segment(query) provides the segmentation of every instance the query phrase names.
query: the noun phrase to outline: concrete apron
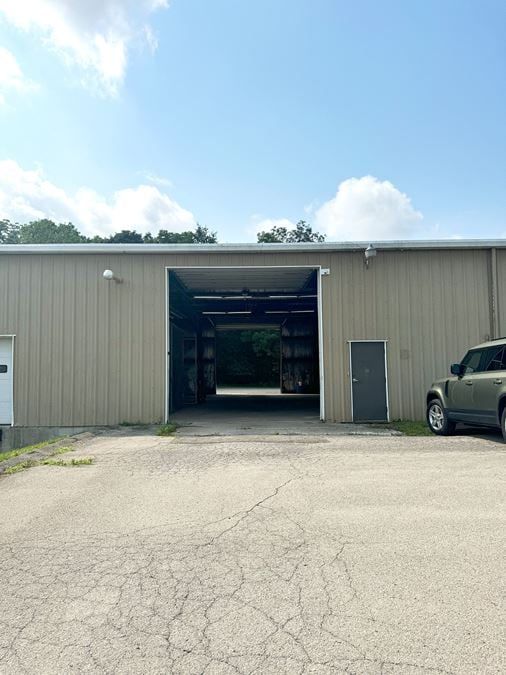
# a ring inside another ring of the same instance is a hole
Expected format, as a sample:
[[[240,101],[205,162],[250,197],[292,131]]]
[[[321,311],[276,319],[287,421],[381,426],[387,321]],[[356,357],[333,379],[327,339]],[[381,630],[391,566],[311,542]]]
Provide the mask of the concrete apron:
[[[210,396],[204,404],[189,406],[172,414],[170,420],[178,425],[178,436],[211,436],[274,435],[336,436],[343,435],[378,436],[393,436],[402,434],[394,430],[378,425],[331,423],[322,423],[319,418],[319,397],[303,395],[241,395],[226,395]]]
[[[333,423],[322,423],[319,418],[319,397],[310,395],[284,395],[272,392],[250,395],[242,389],[231,393],[209,396],[205,404],[188,406],[172,414],[169,420],[178,424],[178,436],[255,436],[278,435],[331,436],[353,435],[364,436],[398,436],[400,432],[378,425]],[[0,444],[0,453],[34,444],[62,436],[71,436],[84,432],[100,433],[110,431],[117,427],[2,427],[2,438]],[[155,434],[155,428],[148,424],[140,428],[151,428]],[[137,428],[133,426],[126,429],[134,432]]]

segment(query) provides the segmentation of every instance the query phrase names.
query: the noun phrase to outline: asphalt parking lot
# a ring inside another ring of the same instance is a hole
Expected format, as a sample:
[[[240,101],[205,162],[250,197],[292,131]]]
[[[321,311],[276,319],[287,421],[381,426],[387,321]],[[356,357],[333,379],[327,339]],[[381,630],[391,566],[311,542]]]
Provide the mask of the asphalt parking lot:
[[[482,438],[466,435],[449,438],[362,437],[305,435],[191,436],[191,429],[170,439],[129,430],[97,436],[75,451],[96,458],[91,466],[67,467],[43,466],[0,478],[0,542],[2,570],[0,581],[0,674],[9,673],[333,673],[506,673],[506,448],[495,435]]]

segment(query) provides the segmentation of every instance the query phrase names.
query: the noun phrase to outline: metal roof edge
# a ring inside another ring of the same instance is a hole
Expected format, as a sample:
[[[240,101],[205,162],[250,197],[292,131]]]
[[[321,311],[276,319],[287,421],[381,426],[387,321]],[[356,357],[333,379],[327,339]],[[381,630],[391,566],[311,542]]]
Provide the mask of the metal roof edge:
[[[197,244],[35,244],[0,244],[0,254],[124,254],[221,253],[311,252],[354,251],[361,251],[371,244],[378,250],[482,249],[506,248],[506,239],[450,239],[446,240],[363,241],[359,242],[332,242],[316,243],[306,242],[285,244],[287,243]]]

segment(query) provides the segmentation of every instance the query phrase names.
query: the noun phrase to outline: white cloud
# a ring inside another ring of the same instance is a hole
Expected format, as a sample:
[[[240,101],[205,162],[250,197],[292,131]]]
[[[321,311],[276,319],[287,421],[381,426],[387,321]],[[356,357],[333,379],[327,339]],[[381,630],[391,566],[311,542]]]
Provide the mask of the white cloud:
[[[315,229],[326,234],[329,240],[355,240],[376,241],[388,239],[406,239],[420,234],[419,226],[424,216],[412,206],[410,198],[398,190],[390,181],[382,181],[372,176],[365,176],[361,178],[351,178],[344,181],[339,185],[336,196],[322,205],[315,213],[314,223]]]
[[[141,185],[116,191],[109,200],[91,189],[83,187],[74,194],[69,194],[64,190],[44,178],[41,170],[25,170],[12,160],[2,160],[0,164],[0,219],[4,218],[21,223],[46,217],[58,222],[71,221],[86,235],[107,235],[125,229],[135,229],[140,232],[155,232],[162,228],[172,231],[181,231],[193,228],[196,222],[192,213],[185,209],[153,185]]]
[[[37,85],[29,79],[25,77],[16,59],[12,53],[5,48],[0,46],[0,105],[6,101],[6,96],[12,92],[25,93],[37,89]]]
[[[134,43],[147,44],[151,50],[156,49],[157,39],[146,19],[152,12],[168,6],[167,0],[0,0],[0,11],[8,21],[23,31],[36,33],[42,37],[45,43],[62,58],[67,65],[77,65],[84,74],[83,81],[99,91],[114,95],[122,83],[126,70],[129,50]]]

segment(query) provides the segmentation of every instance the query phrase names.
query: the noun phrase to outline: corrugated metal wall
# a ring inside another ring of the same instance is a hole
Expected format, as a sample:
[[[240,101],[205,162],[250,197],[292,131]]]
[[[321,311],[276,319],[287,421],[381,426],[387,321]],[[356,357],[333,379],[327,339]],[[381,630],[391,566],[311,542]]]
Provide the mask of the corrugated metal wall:
[[[434,377],[446,375],[450,361],[458,360],[469,346],[487,338],[491,332],[490,301],[490,250],[380,251],[367,270],[361,253],[218,253],[172,254],[0,255],[0,334],[16,334],[15,377],[15,421],[16,425],[73,426],[160,421],[164,414],[165,339],[165,266],[321,265],[330,268],[330,275],[322,278],[323,336],[325,367],[325,395],[327,420],[344,421],[350,418],[348,339],[387,339],[391,418],[422,418],[424,410],[424,394]],[[499,316],[506,318],[506,300],[500,292],[506,278],[506,252],[498,252]],[[122,284],[104,281],[101,273],[108,267],[125,280]]]
[[[501,336],[506,336],[506,250],[497,250],[497,290],[498,296],[496,305],[498,317],[498,334]]]
[[[449,373],[449,363],[458,361],[469,347],[490,337],[489,278],[489,252],[480,250],[448,251],[419,251],[379,252],[366,269],[361,253],[334,254],[331,266],[331,275],[323,278],[324,315],[326,319],[324,351],[325,356],[326,404],[329,416],[337,420],[350,419],[351,403],[350,398],[348,340],[373,339],[388,339],[387,349],[390,409],[391,419],[423,419],[425,409],[424,396],[432,381]],[[333,386],[329,386],[328,378],[333,378]]]

